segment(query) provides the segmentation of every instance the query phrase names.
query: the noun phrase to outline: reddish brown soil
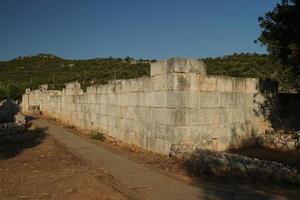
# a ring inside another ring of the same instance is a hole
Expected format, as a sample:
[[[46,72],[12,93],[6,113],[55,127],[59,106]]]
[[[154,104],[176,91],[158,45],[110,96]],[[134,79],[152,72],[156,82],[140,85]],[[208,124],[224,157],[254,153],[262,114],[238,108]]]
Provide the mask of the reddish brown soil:
[[[298,186],[284,185],[275,185],[272,183],[265,183],[257,185],[259,183],[245,182],[241,182],[241,180],[223,179],[213,177],[208,175],[202,174],[200,175],[191,173],[184,161],[174,158],[146,151],[136,146],[127,144],[123,142],[109,137],[105,137],[104,141],[92,139],[90,132],[86,132],[82,130],[78,130],[71,126],[64,125],[60,122],[53,119],[48,120],[48,122],[53,123],[60,126],[64,126],[68,130],[81,137],[106,149],[107,150],[123,156],[136,162],[144,165],[153,170],[156,170],[167,175],[180,180],[191,184],[208,185],[208,187],[227,187],[238,188],[245,191],[252,190],[255,188],[262,189],[271,192],[275,190],[279,193],[293,194],[298,191]],[[46,117],[40,116],[38,117],[42,118],[47,119]]]
[[[59,145],[50,137],[44,134],[42,130],[30,130],[24,135],[13,139],[13,141],[0,139],[0,200],[23,199],[62,199],[66,200],[71,199],[86,200],[95,199],[127,199],[110,184],[111,179],[108,174],[79,159]]]

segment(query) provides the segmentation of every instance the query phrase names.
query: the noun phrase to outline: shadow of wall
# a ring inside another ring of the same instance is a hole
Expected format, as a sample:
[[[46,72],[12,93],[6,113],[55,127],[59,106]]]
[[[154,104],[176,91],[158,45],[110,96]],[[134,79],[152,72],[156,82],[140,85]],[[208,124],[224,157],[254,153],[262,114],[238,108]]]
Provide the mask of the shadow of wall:
[[[300,94],[298,93],[279,93],[278,96],[277,103],[279,108],[278,111],[278,116],[280,123],[280,128],[287,131],[299,131],[300,129]]]
[[[258,109],[254,111],[257,115],[261,115],[265,120],[269,121],[272,129],[276,131],[280,130],[285,131],[291,131],[300,130],[300,94],[294,93],[278,93],[278,83],[274,81],[268,80],[260,80],[259,85],[259,94],[263,96],[263,100],[259,100],[255,102],[258,106],[257,107]]]
[[[47,128],[43,128],[29,129],[26,128],[25,130],[21,131],[21,133],[16,132],[15,134],[8,134],[10,133],[0,135],[0,160],[2,160],[14,157],[20,153],[25,149],[32,148],[38,145],[43,141],[46,136],[46,134]],[[12,132],[14,131],[9,131]]]

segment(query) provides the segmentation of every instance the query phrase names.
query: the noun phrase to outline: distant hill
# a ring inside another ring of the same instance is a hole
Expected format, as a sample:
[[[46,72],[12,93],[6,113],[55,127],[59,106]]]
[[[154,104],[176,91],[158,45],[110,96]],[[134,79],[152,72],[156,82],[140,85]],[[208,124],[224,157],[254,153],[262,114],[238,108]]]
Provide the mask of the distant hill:
[[[71,60],[63,59],[51,54],[39,54],[32,56],[21,57],[8,61],[0,62],[0,98],[6,96],[10,96],[15,99],[19,99],[26,88],[37,88],[39,84],[47,83],[51,89],[61,89],[65,83],[77,80],[82,83],[84,88],[88,85],[100,83],[103,84],[112,79],[127,79],[150,75],[150,62],[155,60],[135,60],[128,57],[124,59],[116,58],[102,58],[83,60]],[[203,59],[207,66],[207,70],[208,74],[217,75],[223,75],[243,77],[247,77],[270,78],[279,81],[280,85],[283,90],[289,89],[289,87],[284,81],[285,75],[280,68],[280,64],[266,55],[254,54],[235,54],[227,56],[214,58],[207,58]]]
[[[0,62],[0,89],[0,98],[8,94],[15,99],[19,98],[26,88],[37,88],[39,84],[47,83],[51,89],[61,89],[65,83],[77,80],[85,87],[88,85],[100,83],[103,84],[107,83],[110,79],[127,79],[150,75],[150,60],[140,60],[136,61],[133,59],[128,57],[124,59],[116,58],[105,58],[82,60],[71,60],[63,59],[53,55],[47,54],[37,54],[39,55],[31,56],[21,57],[5,62]]]
[[[279,62],[273,58],[265,54],[258,54],[242,53],[240,54],[235,54],[221,57],[211,58],[205,58],[203,59],[207,66],[207,73],[215,75],[223,75],[241,77],[250,77],[266,79],[271,79],[279,82],[279,91],[291,91],[292,89],[287,81],[289,76],[289,72],[284,70]]]

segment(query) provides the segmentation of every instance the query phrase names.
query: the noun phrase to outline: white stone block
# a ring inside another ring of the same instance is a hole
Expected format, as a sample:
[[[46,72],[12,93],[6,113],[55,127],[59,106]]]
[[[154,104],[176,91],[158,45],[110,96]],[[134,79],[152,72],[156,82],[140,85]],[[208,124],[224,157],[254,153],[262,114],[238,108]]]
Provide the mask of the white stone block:
[[[153,108],[153,113],[154,123],[158,123],[168,125],[175,125],[175,122],[176,112],[174,108],[155,108],[154,110]]]
[[[234,88],[234,78],[230,77],[223,76],[219,76],[217,79],[217,90],[220,92],[233,92]]]
[[[192,59],[170,58],[172,59],[160,61],[153,63],[151,63],[150,72],[151,76],[153,76],[163,74],[176,72],[183,73],[193,73],[206,74],[206,67],[203,61]]]

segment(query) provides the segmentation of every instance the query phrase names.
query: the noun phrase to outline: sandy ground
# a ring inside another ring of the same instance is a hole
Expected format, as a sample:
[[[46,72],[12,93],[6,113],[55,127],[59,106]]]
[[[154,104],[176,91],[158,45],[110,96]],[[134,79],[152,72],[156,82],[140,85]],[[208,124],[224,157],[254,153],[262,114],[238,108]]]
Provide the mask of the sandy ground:
[[[97,169],[68,152],[62,147],[51,137],[43,134],[42,130],[29,130],[27,134],[17,139],[0,139],[0,200],[31,199],[76,199],[80,200],[91,199],[109,199],[122,200],[126,198],[115,189],[110,183],[110,176],[104,171]]]

